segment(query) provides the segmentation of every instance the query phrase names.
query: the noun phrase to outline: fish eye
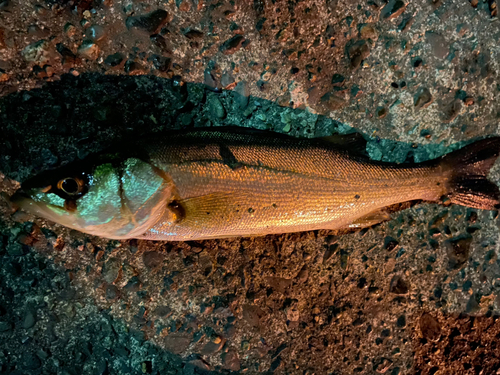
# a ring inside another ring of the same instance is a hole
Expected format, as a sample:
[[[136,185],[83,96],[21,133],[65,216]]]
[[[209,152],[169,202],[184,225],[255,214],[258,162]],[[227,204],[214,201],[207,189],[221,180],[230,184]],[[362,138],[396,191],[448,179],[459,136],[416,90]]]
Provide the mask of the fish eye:
[[[81,192],[83,188],[83,182],[81,179],[68,177],[63,179],[58,182],[58,188],[64,192],[69,195],[75,195]]]

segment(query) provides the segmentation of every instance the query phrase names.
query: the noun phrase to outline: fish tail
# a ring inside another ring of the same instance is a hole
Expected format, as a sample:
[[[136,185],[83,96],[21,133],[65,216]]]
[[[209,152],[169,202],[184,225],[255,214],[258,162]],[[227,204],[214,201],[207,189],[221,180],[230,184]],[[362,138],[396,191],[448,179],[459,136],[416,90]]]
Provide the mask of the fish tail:
[[[499,208],[500,191],[497,185],[487,179],[490,170],[500,154],[500,137],[492,137],[475,142],[463,148],[446,155],[442,159],[441,164],[445,171],[449,171],[448,178],[448,197],[452,203],[479,209],[493,210]]]

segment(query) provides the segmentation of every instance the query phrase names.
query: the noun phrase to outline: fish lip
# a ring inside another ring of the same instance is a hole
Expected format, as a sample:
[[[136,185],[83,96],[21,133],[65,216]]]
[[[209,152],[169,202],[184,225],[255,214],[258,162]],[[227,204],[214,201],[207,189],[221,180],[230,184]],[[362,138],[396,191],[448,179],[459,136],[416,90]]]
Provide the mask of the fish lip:
[[[26,203],[26,202],[33,201],[33,200],[29,194],[27,193],[22,189],[18,189],[9,199],[16,209],[16,211],[23,207]]]

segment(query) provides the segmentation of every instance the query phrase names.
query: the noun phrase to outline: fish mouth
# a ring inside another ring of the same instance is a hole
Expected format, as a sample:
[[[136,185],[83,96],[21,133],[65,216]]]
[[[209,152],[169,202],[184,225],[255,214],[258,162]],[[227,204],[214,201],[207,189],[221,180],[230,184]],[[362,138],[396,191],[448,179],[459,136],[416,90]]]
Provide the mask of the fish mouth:
[[[64,208],[44,202],[38,201],[32,198],[37,192],[31,189],[29,193],[22,189],[20,189],[11,196],[10,200],[15,207],[29,213],[52,221],[56,223],[77,228],[80,226],[71,219],[69,213]]]

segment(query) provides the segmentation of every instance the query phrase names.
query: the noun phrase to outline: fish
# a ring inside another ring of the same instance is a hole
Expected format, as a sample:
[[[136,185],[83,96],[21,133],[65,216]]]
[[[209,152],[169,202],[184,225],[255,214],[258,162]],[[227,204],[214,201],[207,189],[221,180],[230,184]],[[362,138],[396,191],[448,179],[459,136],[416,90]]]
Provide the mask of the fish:
[[[314,230],[338,230],[367,227],[390,219],[388,208],[404,202],[419,201],[456,204],[479,209],[496,210],[499,206],[499,188],[487,177],[500,152],[500,136],[483,139],[434,160],[418,163],[389,163],[372,160],[361,152],[358,137],[339,136],[327,139],[311,138],[297,138],[276,133],[239,128],[210,127],[176,131],[120,146],[29,178],[13,196],[12,200],[20,209],[63,226],[92,235],[118,240],[135,239],[178,241],[260,236]]]

